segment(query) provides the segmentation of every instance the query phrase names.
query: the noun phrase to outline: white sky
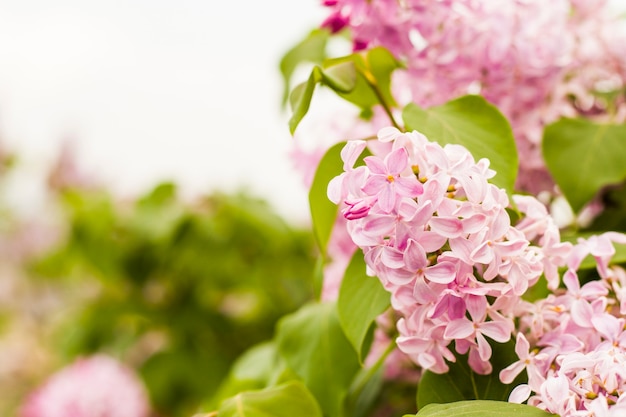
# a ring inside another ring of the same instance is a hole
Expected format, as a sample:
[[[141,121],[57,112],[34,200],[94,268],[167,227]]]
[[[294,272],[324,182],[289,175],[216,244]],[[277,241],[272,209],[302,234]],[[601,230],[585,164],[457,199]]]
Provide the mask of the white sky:
[[[323,19],[324,12],[317,0],[251,0],[229,1],[207,0],[22,0],[18,1],[0,0],[0,145],[18,152],[26,162],[42,171],[57,153],[60,145],[66,139],[73,139],[82,169],[106,182],[111,189],[123,195],[146,191],[160,180],[174,180],[189,194],[244,188],[269,199],[285,217],[296,220],[308,219],[306,192],[286,155],[291,140],[286,123],[288,115],[280,110],[281,82],[277,64],[283,53]]]

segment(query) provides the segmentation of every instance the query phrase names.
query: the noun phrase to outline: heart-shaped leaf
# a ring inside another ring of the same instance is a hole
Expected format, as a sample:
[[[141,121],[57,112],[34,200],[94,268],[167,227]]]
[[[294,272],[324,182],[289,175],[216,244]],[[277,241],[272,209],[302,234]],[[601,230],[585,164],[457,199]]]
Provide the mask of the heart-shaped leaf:
[[[342,416],[344,412],[344,402],[353,378],[360,368],[358,359],[354,350],[345,336],[340,326],[335,303],[320,303],[307,305],[296,312],[283,318],[278,324],[276,337],[280,354],[284,358],[288,365],[304,382],[317,399],[323,410],[325,415],[332,417]]]
[[[608,185],[620,183],[626,179],[626,125],[597,124],[588,120],[578,119],[563,119],[545,127],[542,145],[543,154],[549,171],[575,212],[579,211],[583,206],[592,200],[599,190]]]
[[[328,185],[331,179],[341,174],[343,165],[340,154],[346,142],[341,142],[328,149],[318,165],[309,193],[309,201],[314,235],[323,257],[326,257],[326,248],[334,225],[337,217],[338,210],[338,206],[329,200],[327,196],[327,191]]]
[[[366,268],[362,252],[357,250],[347,268],[339,291],[338,304],[339,320],[346,335],[355,349],[361,362],[368,351],[367,341],[371,341],[374,320],[390,306],[390,294],[383,287],[378,278],[366,276]]]
[[[321,64],[325,57],[325,52],[327,43],[330,36],[330,31],[323,29],[315,29],[308,34],[305,38],[284,54],[279,64],[281,73],[283,77],[284,88],[283,101],[284,104],[287,100],[291,86],[291,79],[294,72],[299,65],[306,63]]]
[[[492,105],[480,96],[468,95],[454,100],[440,106],[423,109],[414,104],[407,105],[403,112],[403,119],[408,130],[416,130],[442,145],[449,144],[459,144],[464,146],[471,152],[475,159],[486,158],[490,160],[490,167],[498,173],[490,182],[505,189],[510,195],[513,191],[518,168],[518,156],[512,130],[506,118]]]

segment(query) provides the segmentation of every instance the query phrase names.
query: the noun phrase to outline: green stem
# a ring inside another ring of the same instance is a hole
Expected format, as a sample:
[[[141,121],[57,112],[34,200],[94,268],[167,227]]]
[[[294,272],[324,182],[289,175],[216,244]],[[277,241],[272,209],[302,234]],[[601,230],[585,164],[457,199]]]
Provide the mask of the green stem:
[[[391,110],[391,106],[387,103],[382,93],[379,88],[377,83],[375,79],[369,70],[365,70],[363,74],[369,86],[371,87],[388,117],[393,125],[395,127],[399,130],[403,131],[403,129],[396,121],[393,115]]]
[[[378,359],[371,367],[367,369],[365,373],[359,375],[354,384],[351,388],[350,391],[352,395],[358,395],[364,388],[367,383],[373,376],[381,367],[388,356],[396,347],[395,341],[392,341],[387,347],[383,353]]]
[[[480,399],[478,391],[478,387],[477,387],[474,375],[474,373],[470,368],[470,378],[474,392],[475,397],[477,400]]]
[[[383,353],[377,361],[368,372],[368,376],[370,376],[378,370],[384,363],[389,354],[395,350],[396,346],[396,345],[395,341],[392,341],[387,347]]]

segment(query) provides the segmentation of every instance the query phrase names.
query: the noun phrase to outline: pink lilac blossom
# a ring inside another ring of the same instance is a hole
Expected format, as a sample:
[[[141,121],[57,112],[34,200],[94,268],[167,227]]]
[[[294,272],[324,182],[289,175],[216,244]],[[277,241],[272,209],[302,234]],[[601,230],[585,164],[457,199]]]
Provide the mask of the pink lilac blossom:
[[[506,209],[509,205],[508,194],[487,181],[494,175],[486,160],[475,161],[466,149],[457,145],[440,146],[416,131],[404,133],[392,126],[379,130],[378,141],[389,147],[377,147],[381,153],[365,158],[365,165],[357,165],[358,156],[367,145],[364,141],[349,142],[343,149],[344,172],[332,180],[328,188],[328,197],[341,207],[351,239],[363,252],[369,274],[378,278],[390,295],[399,335],[396,340],[401,356],[391,366],[401,364],[407,357],[422,370],[445,374],[456,359],[455,352],[468,355],[468,365],[479,374],[492,373],[490,340],[503,343],[515,335],[515,352],[519,359],[498,373],[502,382],[509,385],[522,372],[527,373],[528,383],[514,388],[509,401],[523,402],[565,417],[583,416],[587,417],[616,416],[626,412],[626,289],[626,270],[611,264],[616,244],[626,245],[626,235],[614,232],[579,239],[575,245],[561,241],[559,229],[542,204],[531,196],[512,196],[521,219],[513,225]],[[521,296],[544,275],[552,294],[535,302],[524,301]],[[598,279],[580,284],[579,270],[588,257],[596,261]]]
[[[295,133],[296,139],[290,152],[290,156],[295,168],[302,176],[304,185],[307,189],[311,187],[316,170],[323,156],[329,147],[338,142],[358,137],[366,137],[373,136],[378,128],[386,125],[387,121],[386,116],[380,107],[375,109],[372,119],[365,123],[357,117],[356,109],[351,104],[348,108],[341,106],[348,103],[340,101],[334,106],[319,108],[313,103],[307,118],[303,120],[301,127]],[[336,300],[339,288],[346,268],[353,254],[357,248],[350,238],[345,227],[345,217],[339,214],[333,229],[327,249],[327,257],[323,272],[323,286],[321,296],[323,300]],[[320,138],[325,138],[324,142],[320,143]]]
[[[99,354],[94,356],[82,358],[50,377],[46,383],[28,397],[20,412],[20,417],[96,417],[100,416],[115,417],[148,417],[150,409],[147,394],[142,384],[133,371],[109,356]]]
[[[372,345],[364,362],[365,366],[370,367],[374,365],[386,353],[385,351],[394,343],[391,335],[395,333],[396,318],[394,311],[389,310],[376,318],[376,326],[373,337]],[[384,359],[384,378],[388,380],[399,382],[406,382],[412,384],[416,384],[419,380],[422,370],[414,364],[414,362],[403,352],[394,348]]]
[[[403,1],[325,0],[321,2],[329,11],[329,17],[323,25],[335,31],[348,27],[356,49],[383,45],[406,63],[406,71],[398,70],[393,73],[392,91],[400,107],[413,101],[423,106],[437,105],[467,93],[479,93],[496,105],[511,121],[516,137],[520,162],[517,189],[535,194],[542,190],[555,191],[540,154],[540,143],[544,125],[563,116],[582,116],[626,121],[626,109],[621,95],[611,104],[595,93],[617,91],[623,87],[626,76],[626,28],[605,1],[558,0],[550,2],[539,0],[514,0],[503,3],[497,0],[449,0],[441,1],[409,0]],[[374,117],[369,121],[360,120],[355,109],[340,108],[340,115],[334,105],[321,113],[314,103],[312,110],[297,133],[292,156],[308,187],[324,150],[337,141],[369,136],[389,122],[380,107],[374,107]],[[333,262],[327,265],[330,294],[339,286],[342,266],[346,264],[353,249],[334,253]],[[552,287],[557,280],[555,268],[547,261],[544,266]],[[549,232],[545,238],[555,245],[553,251],[565,251]],[[308,139],[313,139],[317,148],[306,151],[302,145]],[[344,242],[345,230],[335,228],[332,235]],[[353,205],[352,211],[357,215],[367,206]],[[608,114],[611,106],[615,107],[615,115]],[[600,211],[596,205],[591,218]]]
[[[403,89],[412,92],[406,100],[425,106],[438,105],[465,94],[480,94],[500,109],[511,122],[517,141],[520,158],[520,172],[517,187],[535,194],[543,190],[555,191],[541,156],[540,145],[544,125],[564,116],[573,117],[577,115],[604,119],[625,120],[626,108],[622,94],[612,103],[598,96],[597,92],[620,91],[626,84],[626,35],[623,23],[605,1],[555,0],[515,0],[504,2],[497,0],[376,0],[339,0],[323,3],[329,10],[329,17],[323,25],[332,27],[334,31],[348,27],[356,49],[383,45],[406,64],[407,70],[394,73],[394,90]]]
[[[614,244],[626,245],[626,234],[609,232],[579,240],[565,260],[567,268],[562,279],[565,287],[555,289],[547,298],[531,303],[521,303],[516,314],[519,318],[516,349],[519,360],[500,372],[501,382],[510,383],[520,372],[527,371],[528,383],[515,388],[509,400],[513,402],[524,402],[564,417],[584,416],[589,417],[604,417],[623,415],[626,411],[626,340],[623,286],[626,273],[621,267],[609,264],[615,252]],[[598,279],[589,281],[581,285],[579,278],[579,268],[586,257],[595,257]]]
[[[540,204],[529,197],[516,197],[524,217],[518,228],[512,224],[507,211],[509,200],[505,191],[488,182],[495,174],[485,159],[476,162],[467,149],[458,145],[440,146],[416,131],[404,133],[393,127],[385,127],[378,132],[378,141],[388,147],[377,147],[382,153],[366,157],[364,165],[356,166],[357,158],[367,144],[363,141],[349,141],[341,153],[345,171],[329,183],[328,198],[341,207],[351,239],[363,252],[370,275],[376,276],[390,293],[392,306],[400,316],[397,324],[399,349],[421,367],[439,373],[448,371],[447,361],[454,361],[451,342],[459,354],[469,353],[469,365],[479,374],[491,373],[489,338],[503,344],[513,335],[515,307],[528,288],[536,283],[544,271],[565,266],[568,244],[561,244],[558,228],[544,216]],[[552,279],[552,286],[558,285],[558,276]]]

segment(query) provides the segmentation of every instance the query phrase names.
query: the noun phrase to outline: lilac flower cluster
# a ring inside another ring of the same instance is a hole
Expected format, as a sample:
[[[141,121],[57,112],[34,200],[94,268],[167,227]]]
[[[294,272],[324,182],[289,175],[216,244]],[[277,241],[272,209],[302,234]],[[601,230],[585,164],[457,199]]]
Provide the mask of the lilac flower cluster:
[[[465,94],[480,94],[501,110],[512,124],[520,155],[520,172],[517,188],[535,193],[544,190],[552,190],[552,182],[541,159],[540,144],[544,125],[564,116],[607,117],[613,105],[617,110],[612,116],[622,121],[626,113],[623,97],[611,104],[598,96],[598,92],[620,91],[626,84],[626,35],[622,23],[605,0],[584,1],[576,0],[513,0],[504,2],[496,0],[375,0],[326,0],[321,3],[330,10],[329,18],[321,24],[335,31],[348,27],[356,49],[383,45],[406,64],[406,71],[396,71],[393,90],[402,92],[407,101],[424,106],[438,105]]]
[[[486,337],[499,342],[508,342],[514,330],[513,309],[529,286],[537,282],[545,267],[552,272],[566,261],[560,254],[567,244],[560,243],[558,228],[547,223],[542,227],[528,223],[522,225],[529,235],[544,238],[547,244],[543,247],[531,244],[524,231],[513,226],[506,210],[510,203],[506,192],[487,182],[494,174],[485,158],[477,162],[466,149],[458,145],[439,146],[417,132],[403,133],[389,126],[379,131],[378,140],[389,147],[387,155],[365,157],[365,165],[354,167],[355,162],[367,144],[363,141],[349,141],[342,153],[345,172],[330,182],[328,194],[332,201],[343,206],[342,213],[348,221],[347,230],[355,244],[363,250],[368,268],[391,294],[392,305],[402,316],[397,326],[400,333],[398,347],[423,368],[442,373],[448,370],[445,360],[455,361],[449,346],[454,340],[456,351],[462,354],[469,352],[469,364],[477,373],[491,373],[491,349]],[[519,199],[521,206],[532,197],[524,197]]]
[[[440,146],[416,131],[404,133],[391,126],[379,130],[375,155],[364,157],[365,165],[355,166],[358,158],[368,145],[365,141],[348,141],[341,154],[345,171],[329,183],[328,197],[341,207],[350,239],[363,251],[369,274],[378,278],[390,294],[392,306],[400,318],[396,324],[398,349],[423,369],[442,374],[449,370],[447,362],[457,361],[453,351],[468,355],[469,366],[480,375],[492,373],[490,339],[503,344],[515,336],[518,361],[501,371],[500,380],[507,385],[526,369],[529,382],[515,389],[510,401],[524,401],[563,416],[605,415],[626,409],[626,402],[621,395],[626,387],[626,271],[609,264],[615,252],[614,243],[626,244],[626,235],[611,232],[581,240],[575,245],[561,241],[559,229],[543,204],[531,196],[514,195],[512,208],[506,192],[488,181],[495,175],[486,159],[476,161],[464,147],[457,145]],[[579,285],[578,269],[587,255],[595,258],[600,279]],[[521,297],[542,277],[546,278],[550,296],[532,303]],[[516,211],[520,218],[513,225],[508,209]],[[566,270],[561,279],[559,268]]]
[[[500,379],[508,384],[524,369],[528,375],[528,384],[517,387],[511,396],[511,401],[518,402],[528,400],[528,403],[562,416],[616,416],[626,414],[626,347],[626,292],[626,271],[618,266],[608,266],[615,251],[613,243],[626,244],[626,235],[608,232],[601,235],[579,240],[570,253],[563,279],[565,287],[557,290],[546,298],[533,303],[522,303],[516,313],[520,318],[519,332],[517,336],[516,352],[520,359],[500,372]],[[590,281],[581,286],[577,271],[583,259],[590,255],[595,258],[600,279]]]

